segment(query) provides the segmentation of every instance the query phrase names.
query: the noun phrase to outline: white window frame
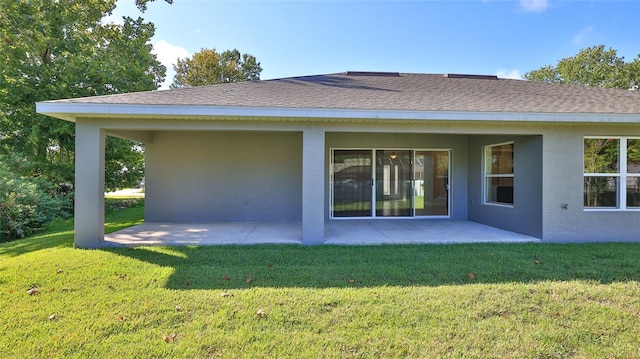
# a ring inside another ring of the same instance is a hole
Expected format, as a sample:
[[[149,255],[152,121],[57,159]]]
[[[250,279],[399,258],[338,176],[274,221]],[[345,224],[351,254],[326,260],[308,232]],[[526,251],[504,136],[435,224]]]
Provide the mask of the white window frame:
[[[583,147],[583,161],[583,178],[582,191],[584,196],[584,178],[589,177],[616,177],[618,180],[616,203],[617,203],[616,207],[588,207],[583,203],[583,207],[584,211],[640,211],[640,207],[627,207],[627,178],[632,177],[640,177],[640,173],[628,173],[627,162],[627,154],[628,140],[640,140],[640,137],[634,136],[584,136],[582,141]],[[586,139],[615,139],[619,141],[618,166],[618,172],[608,173],[588,173],[584,172],[584,163],[585,159],[584,150],[584,144]]]
[[[500,206],[504,207],[513,208],[515,203],[515,197],[514,199],[514,203],[499,202],[495,201],[490,201],[489,196],[489,192],[487,189],[487,184],[489,179],[494,178],[512,178],[514,183],[514,192],[515,190],[515,178],[514,174],[515,170],[515,146],[514,141],[508,141],[506,142],[497,143],[486,145],[484,146],[482,163],[483,167],[483,179],[482,188],[483,204],[488,205]],[[513,169],[511,174],[492,174],[487,170],[491,167],[491,163],[486,163],[491,157],[491,149],[499,146],[503,146],[506,145],[514,145],[514,160]]]

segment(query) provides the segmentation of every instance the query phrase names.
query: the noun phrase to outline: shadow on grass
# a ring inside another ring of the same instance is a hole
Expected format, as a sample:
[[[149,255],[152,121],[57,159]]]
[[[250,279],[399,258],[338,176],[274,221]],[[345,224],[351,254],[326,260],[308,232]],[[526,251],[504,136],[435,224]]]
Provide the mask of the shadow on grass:
[[[72,219],[68,220],[58,220],[52,224],[50,229],[45,232],[33,235],[23,240],[19,239],[3,243],[0,247],[0,255],[4,255],[14,257],[26,253],[51,248],[73,247],[73,226]],[[65,229],[69,227],[72,229]]]
[[[547,244],[543,243],[517,244],[386,245],[382,246],[323,246],[275,245],[236,246],[168,247],[111,248],[101,250],[152,264],[171,268],[173,273],[165,286],[171,289],[232,289],[256,287],[294,287],[327,288],[389,286],[433,286],[484,283],[496,283],[585,280],[603,283],[626,281],[640,281],[640,243]],[[0,244],[0,255],[13,256],[50,248],[73,246],[73,219],[52,223],[48,231],[23,240]],[[117,200],[107,209],[105,231],[107,233],[141,223],[144,215],[144,200],[139,200],[125,208]]]
[[[481,283],[495,283],[585,280],[605,283],[640,280],[640,243],[556,244],[527,243],[521,244],[396,245],[376,246],[319,246],[311,247],[288,245],[113,248],[103,250],[157,265],[170,267],[175,271],[166,284],[169,289],[235,289],[255,287],[310,287],[315,288],[397,286],[433,286]]]

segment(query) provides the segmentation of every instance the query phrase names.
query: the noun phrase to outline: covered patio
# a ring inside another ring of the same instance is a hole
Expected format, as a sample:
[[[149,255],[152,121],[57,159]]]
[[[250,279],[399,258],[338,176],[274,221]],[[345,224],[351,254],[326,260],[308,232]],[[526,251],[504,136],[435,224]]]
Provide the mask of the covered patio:
[[[305,245],[332,244],[439,243],[484,242],[638,240],[638,207],[625,204],[625,178],[638,178],[638,173],[625,172],[626,147],[635,145],[639,136],[638,97],[630,91],[561,86],[480,75],[351,72],[189,88],[38,102],[37,112],[75,123],[75,247],[94,248],[107,245],[296,243]],[[145,224],[104,236],[105,136],[124,138],[145,144]],[[606,165],[619,172],[585,172],[585,138],[613,139],[619,148],[619,163]],[[585,177],[613,178],[615,202],[602,208],[584,205]]]
[[[325,235],[323,244],[346,245],[418,244],[441,244],[490,242],[505,243],[540,242],[541,239],[469,221],[426,219],[424,220],[340,220],[328,221],[325,225]],[[265,223],[219,222],[202,224],[168,223],[145,223],[105,235],[103,246],[141,246],[164,245],[241,245],[264,244],[302,244],[302,225],[298,223]]]

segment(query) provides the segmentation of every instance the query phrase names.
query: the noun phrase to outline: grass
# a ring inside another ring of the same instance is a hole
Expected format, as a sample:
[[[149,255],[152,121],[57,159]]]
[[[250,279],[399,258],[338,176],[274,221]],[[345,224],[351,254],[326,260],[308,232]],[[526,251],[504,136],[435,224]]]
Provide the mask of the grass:
[[[640,358],[637,340],[640,334],[640,244],[493,244],[369,246],[246,246],[117,248],[98,250],[81,250],[72,248],[72,222],[59,222],[49,232],[27,239],[0,245],[0,326],[0,358],[23,357],[107,358],[122,357],[150,358],[265,357],[351,357],[572,358]],[[107,214],[107,232],[139,222],[142,217],[141,205],[122,210],[115,199]],[[31,296],[26,290],[38,288]]]
[[[111,192],[105,193],[105,198],[108,199],[144,199],[145,193],[143,188],[133,188],[131,189],[127,189]]]

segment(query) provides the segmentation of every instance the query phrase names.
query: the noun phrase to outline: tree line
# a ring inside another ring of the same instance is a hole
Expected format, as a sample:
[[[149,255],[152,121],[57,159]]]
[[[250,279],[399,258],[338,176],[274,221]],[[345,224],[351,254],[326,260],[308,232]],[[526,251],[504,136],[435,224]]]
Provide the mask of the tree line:
[[[640,53],[632,62],[626,62],[624,57],[620,57],[615,49],[607,48],[603,45],[598,45],[581,50],[574,56],[567,57],[558,61],[556,65],[547,65],[535,70],[528,72],[523,76],[525,80],[553,83],[569,84],[596,87],[638,90],[640,86]]]

